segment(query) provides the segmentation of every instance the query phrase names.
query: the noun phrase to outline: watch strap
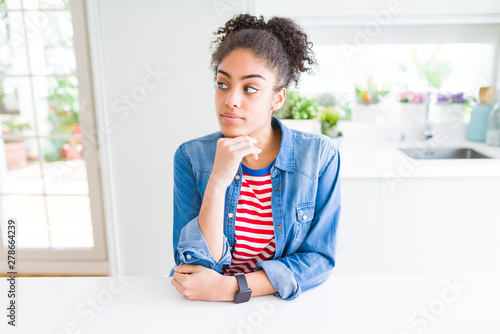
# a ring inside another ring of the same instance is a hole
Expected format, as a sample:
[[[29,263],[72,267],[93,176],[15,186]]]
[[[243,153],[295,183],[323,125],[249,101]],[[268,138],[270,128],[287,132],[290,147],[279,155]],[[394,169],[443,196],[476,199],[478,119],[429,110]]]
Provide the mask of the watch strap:
[[[249,290],[247,281],[245,275],[242,273],[238,273],[234,275],[236,278],[238,283],[239,289],[239,291],[244,291]]]

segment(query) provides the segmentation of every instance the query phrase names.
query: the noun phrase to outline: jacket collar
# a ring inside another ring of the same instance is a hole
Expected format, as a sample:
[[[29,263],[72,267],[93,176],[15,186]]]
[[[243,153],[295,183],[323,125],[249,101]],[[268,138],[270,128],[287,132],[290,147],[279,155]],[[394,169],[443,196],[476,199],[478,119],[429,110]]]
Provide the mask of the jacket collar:
[[[272,128],[281,130],[282,135],[281,142],[279,152],[275,160],[274,167],[279,168],[285,171],[290,172],[295,172],[295,139],[290,129],[281,123],[280,120],[273,116],[271,123]],[[220,137],[227,137],[220,132]]]
[[[271,122],[271,126],[275,129],[280,129],[282,134],[280,149],[275,162],[275,167],[290,172],[295,172],[295,139],[292,133],[289,128],[284,125],[274,116]]]

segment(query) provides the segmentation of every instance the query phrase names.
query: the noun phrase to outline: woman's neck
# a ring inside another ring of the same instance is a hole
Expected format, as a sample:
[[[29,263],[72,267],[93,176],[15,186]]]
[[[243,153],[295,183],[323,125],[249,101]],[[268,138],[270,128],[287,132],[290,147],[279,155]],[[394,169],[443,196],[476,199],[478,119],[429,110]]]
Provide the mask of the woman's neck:
[[[242,163],[249,168],[254,169],[259,169],[267,167],[275,159],[278,154],[280,148],[281,142],[281,131],[274,129],[271,127],[269,133],[256,137],[257,141],[256,146],[262,149],[262,151],[259,155],[259,159],[255,160],[251,155],[246,156],[242,159]]]

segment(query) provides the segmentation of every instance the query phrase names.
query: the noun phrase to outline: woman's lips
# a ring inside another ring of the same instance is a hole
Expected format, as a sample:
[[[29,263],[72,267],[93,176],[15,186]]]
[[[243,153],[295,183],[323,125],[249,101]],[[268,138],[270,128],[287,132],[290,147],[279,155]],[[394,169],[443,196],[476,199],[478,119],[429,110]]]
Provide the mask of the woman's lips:
[[[243,118],[233,116],[225,115],[221,115],[223,120],[228,123],[237,123],[243,120]]]

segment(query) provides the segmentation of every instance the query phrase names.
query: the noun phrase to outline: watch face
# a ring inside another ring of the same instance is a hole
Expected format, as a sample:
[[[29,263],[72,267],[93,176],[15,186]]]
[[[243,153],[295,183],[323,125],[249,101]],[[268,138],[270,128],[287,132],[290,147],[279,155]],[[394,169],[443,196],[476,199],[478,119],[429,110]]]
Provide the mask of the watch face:
[[[237,303],[241,303],[246,302],[250,299],[251,295],[251,290],[246,290],[242,291],[238,291],[236,292],[234,302]]]

